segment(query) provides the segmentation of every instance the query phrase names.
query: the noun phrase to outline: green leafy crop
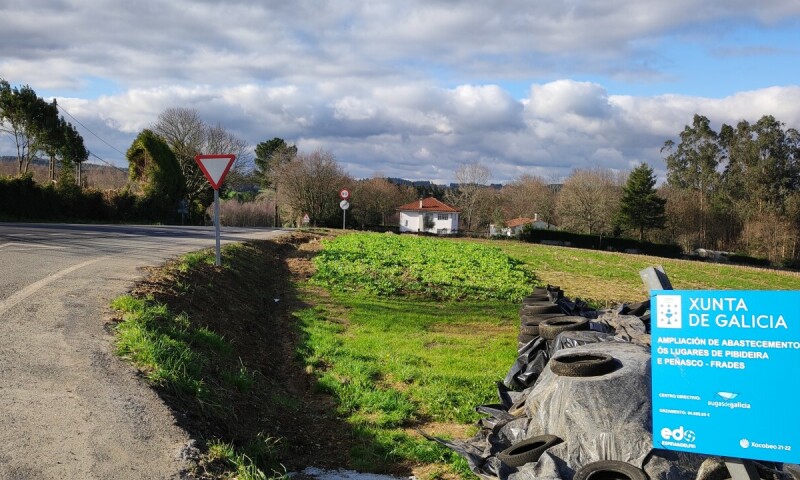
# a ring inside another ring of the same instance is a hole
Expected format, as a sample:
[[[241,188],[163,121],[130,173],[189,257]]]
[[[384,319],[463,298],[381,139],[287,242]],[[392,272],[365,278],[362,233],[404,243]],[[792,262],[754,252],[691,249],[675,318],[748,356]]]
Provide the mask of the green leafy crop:
[[[323,243],[325,248],[314,258],[317,270],[313,281],[327,287],[342,290],[359,290],[375,294],[396,296],[419,295],[437,299],[502,299],[518,301],[530,291],[533,281],[531,273],[523,268],[522,264],[493,247],[464,242],[433,238],[366,233],[341,236]]]

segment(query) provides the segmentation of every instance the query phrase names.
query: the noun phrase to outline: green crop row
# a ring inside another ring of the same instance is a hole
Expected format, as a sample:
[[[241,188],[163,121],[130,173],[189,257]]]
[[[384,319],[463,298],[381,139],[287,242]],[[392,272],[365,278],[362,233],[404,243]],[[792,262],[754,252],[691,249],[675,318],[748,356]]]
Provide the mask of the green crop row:
[[[532,289],[533,276],[520,262],[509,257],[498,248],[463,242],[454,242],[435,238],[367,233],[360,233],[342,236],[324,242],[324,248],[314,259],[317,270],[313,280],[320,285],[341,290],[351,290],[391,296],[420,295],[435,299],[501,299],[518,301]]]

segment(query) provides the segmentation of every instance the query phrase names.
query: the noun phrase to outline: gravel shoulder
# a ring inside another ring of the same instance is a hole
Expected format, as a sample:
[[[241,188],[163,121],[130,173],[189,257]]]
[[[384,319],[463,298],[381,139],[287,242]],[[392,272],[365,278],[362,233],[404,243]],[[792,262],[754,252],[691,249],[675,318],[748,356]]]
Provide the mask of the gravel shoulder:
[[[126,292],[147,273],[141,267],[163,261],[173,255],[214,245],[204,231],[190,237],[182,233],[172,236],[168,228],[160,227],[162,238],[151,237],[147,226],[132,234],[124,227],[110,226],[99,236],[92,233],[93,226],[68,227],[44,226],[40,229],[6,224],[0,234],[0,410],[0,479],[168,479],[185,477],[188,465],[181,455],[191,438],[174,413],[134,368],[113,356],[113,338],[108,328],[112,313],[109,309],[110,300]],[[254,236],[265,238],[282,232],[262,232]],[[84,246],[81,236],[85,237],[91,246]]]
[[[105,329],[110,299],[126,290],[141,274],[127,260],[106,258],[76,269],[41,288],[3,313],[0,340],[0,370],[4,379],[0,390],[0,409],[3,413],[0,431],[0,478],[18,478],[59,479],[68,478],[105,479],[178,478],[185,467],[179,453],[189,439],[186,433],[176,425],[172,414],[159,398],[130,367],[112,357],[112,338]]]

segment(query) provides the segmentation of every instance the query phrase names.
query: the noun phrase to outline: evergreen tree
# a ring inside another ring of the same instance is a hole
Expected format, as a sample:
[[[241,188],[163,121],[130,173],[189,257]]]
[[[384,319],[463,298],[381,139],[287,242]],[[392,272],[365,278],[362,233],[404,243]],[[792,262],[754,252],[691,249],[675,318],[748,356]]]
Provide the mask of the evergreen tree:
[[[159,135],[148,129],[144,129],[136,138],[128,150],[126,155],[129,165],[129,177],[131,181],[138,183],[141,187],[143,195],[139,202],[143,214],[148,218],[161,221],[169,221],[175,218],[179,202],[186,193],[186,183],[179,161],[167,143]]]
[[[261,142],[255,148],[255,158],[256,174],[260,181],[263,187],[274,187],[272,176],[275,169],[292,160],[297,154],[297,147],[294,145],[289,145],[281,138],[275,136],[272,140]]]
[[[623,188],[623,195],[621,199],[618,217],[621,224],[633,229],[638,229],[640,242],[644,240],[645,230],[655,228],[664,228],[666,218],[665,213],[666,200],[658,196],[654,187],[656,182],[653,170],[647,165],[643,163],[634,169],[631,173],[626,184]]]

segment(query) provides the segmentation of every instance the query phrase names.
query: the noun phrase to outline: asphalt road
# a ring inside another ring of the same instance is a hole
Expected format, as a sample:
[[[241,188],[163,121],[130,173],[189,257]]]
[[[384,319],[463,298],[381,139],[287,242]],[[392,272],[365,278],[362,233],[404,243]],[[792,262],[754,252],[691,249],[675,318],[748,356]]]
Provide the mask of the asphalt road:
[[[190,438],[176,426],[170,411],[136,374],[133,369],[112,355],[112,336],[103,328],[110,316],[109,302],[126,291],[143,274],[141,267],[158,264],[178,254],[214,246],[214,227],[174,227],[0,223],[0,479],[149,479],[178,478],[185,465],[180,453]],[[284,232],[273,229],[222,228],[223,243],[276,236]]]

